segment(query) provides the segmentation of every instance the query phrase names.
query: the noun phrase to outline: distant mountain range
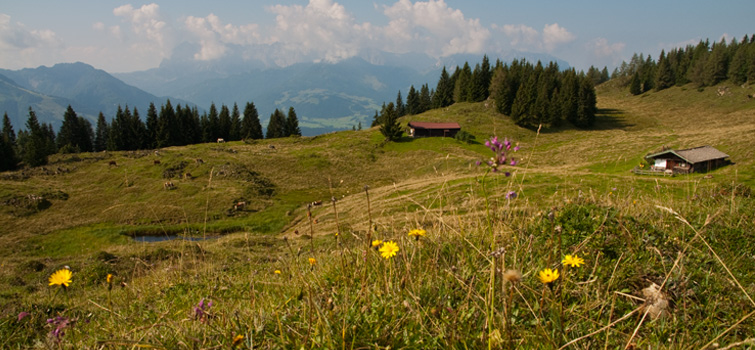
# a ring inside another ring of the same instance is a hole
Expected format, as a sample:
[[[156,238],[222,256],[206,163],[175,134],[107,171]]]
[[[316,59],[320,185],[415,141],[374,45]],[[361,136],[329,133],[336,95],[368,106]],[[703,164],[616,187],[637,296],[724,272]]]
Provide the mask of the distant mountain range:
[[[29,105],[33,108],[41,122],[51,123],[57,128],[62,120],[65,109],[70,104],[78,114],[94,122],[100,110],[108,118],[113,118],[118,105],[138,108],[144,119],[150,101],[159,107],[169,98],[173,104],[198,106],[201,111],[208,110],[211,104],[232,106],[236,102],[242,111],[247,102],[254,102],[264,127],[271,113],[277,108],[287,111],[290,106],[295,108],[304,135],[313,135],[350,128],[360,123],[366,127],[383,102],[395,101],[399,89],[404,99],[411,85],[418,89],[426,83],[433,89],[444,65],[451,73],[455,66],[469,62],[472,67],[483,59],[481,55],[455,55],[438,60],[424,55],[401,55],[378,52],[333,63],[303,63],[281,68],[257,61],[230,60],[203,62],[187,58],[193,48],[179,46],[171,59],[165,59],[158,68],[138,72],[110,74],[81,62],[57,64],[52,67],[27,68],[15,71],[0,69],[0,112],[7,112],[16,130],[25,128]],[[562,68],[569,67],[566,63],[550,56],[514,54],[499,58],[506,63],[518,57],[532,61],[557,61]],[[497,57],[491,57],[492,65]]]

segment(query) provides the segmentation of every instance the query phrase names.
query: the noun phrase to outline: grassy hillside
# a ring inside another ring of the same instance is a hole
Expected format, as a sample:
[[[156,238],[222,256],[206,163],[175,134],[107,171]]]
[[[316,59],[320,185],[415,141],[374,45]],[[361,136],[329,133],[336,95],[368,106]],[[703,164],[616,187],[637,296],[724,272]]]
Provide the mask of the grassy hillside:
[[[127,348],[229,348],[240,334],[237,348],[493,348],[626,347],[684,348],[752,341],[755,275],[751,270],[755,222],[751,189],[755,184],[753,158],[755,115],[752,86],[698,89],[683,87],[633,96],[608,84],[598,87],[599,120],[593,131],[564,128],[537,131],[519,128],[493,110],[493,103],[459,104],[403,120],[456,121],[477,140],[469,144],[446,138],[405,139],[385,144],[377,129],[244,143],[206,144],[139,152],[120,152],[54,156],[47,167],[0,174],[0,307],[0,347]],[[629,172],[647,153],[662,146],[691,147],[710,144],[729,154],[734,164],[709,173],[669,178],[639,177]],[[520,146],[511,178],[488,171],[484,163],[492,154],[482,143],[492,135],[509,138]],[[179,234],[211,240],[142,243],[131,236]],[[47,284],[48,276],[65,265],[73,271],[72,283],[65,289]],[[367,244],[374,239],[395,241],[399,249],[395,257],[384,258]],[[536,276],[546,267],[560,271],[557,281],[543,285]],[[562,260],[566,253],[584,258],[584,266],[564,268]],[[406,234],[422,227],[427,235],[414,239]],[[309,211],[306,203],[323,201]],[[239,201],[247,204],[240,210],[232,209]]]

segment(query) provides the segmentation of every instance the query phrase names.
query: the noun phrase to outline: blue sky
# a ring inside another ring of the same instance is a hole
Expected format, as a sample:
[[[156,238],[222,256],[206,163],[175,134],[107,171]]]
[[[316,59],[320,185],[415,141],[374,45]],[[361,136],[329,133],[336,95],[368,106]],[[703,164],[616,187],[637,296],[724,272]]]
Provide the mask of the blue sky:
[[[644,1],[491,1],[435,0],[421,1],[399,0],[362,1],[350,0],[229,1],[225,0],[203,1],[183,0],[132,2],[127,1],[41,0],[20,1],[0,0],[0,68],[15,69],[66,62],[82,61],[110,72],[129,72],[157,67],[181,43],[193,43],[197,49],[189,59],[204,61],[234,58],[262,60],[272,65],[285,66],[299,62],[320,61],[332,62],[356,56],[369,57],[371,52],[424,53],[436,58],[458,53],[487,54],[494,57],[516,51],[550,54],[566,61],[578,69],[587,69],[590,65],[614,67],[630,59],[633,53],[651,54],[656,59],[661,50],[692,44],[707,38],[713,41],[737,39],[754,34],[755,0],[714,1],[694,0]]]

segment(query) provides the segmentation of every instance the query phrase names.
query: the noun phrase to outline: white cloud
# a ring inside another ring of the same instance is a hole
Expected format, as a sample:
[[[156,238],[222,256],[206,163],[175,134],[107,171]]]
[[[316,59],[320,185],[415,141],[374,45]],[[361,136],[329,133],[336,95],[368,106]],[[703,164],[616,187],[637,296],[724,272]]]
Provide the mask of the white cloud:
[[[138,36],[137,40],[131,47],[144,50],[155,50],[165,55],[166,44],[169,44],[167,38],[169,29],[165,21],[162,20],[159,11],[159,5],[153,3],[144,5],[139,8],[135,8],[129,4],[118,7],[113,10],[113,14],[118,17],[122,17],[125,21],[131,25],[132,32]],[[146,39],[146,42],[138,39],[142,38]]]
[[[368,23],[360,24],[356,22],[353,16],[341,5],[330,0],[310,0],[306,6],[296,5],[289,6],[279,5],[272,6],[267,9],[276,15],[275,24],[272,34],[265,39],[266,43],[277,47],[281,54],[277,60],[279,64],[287,65],[309,57],[318,57],[331,62],[355,56],[371,37],[372,26]]]
[[[48,30],[43,30],[29,29],[22,23],[11,21],[11,16],[0,13],[0,50],[2,50],[2,54],[0,54],[0,66],[7,68],[19,68],[51,63],[49,61],[57,56],[54,53],[63,47],[62,43],[54,31]]]
[[[500,28],[494,25],[494,28],[500,29],[507,38],[508,36],[510,46],[518,50],[531,51],[540,51],[551,52],[555,50],[558,46],[575,40],[576,36],[556,23],[552,24],[546,24],[543,29],[542,33],[531,27],[521,24],[516,25],[512,24],[507,24]]]
[[[397,52],[422,51],[434,57],[445,56],[460,53],[483,53],[490,35],[490,31],[482,26],[478,19],[466,19],[464,15],[460,10],[451,8],[442,0],[431,0],[424,2],[420,1],[413,3],[409,0],[400,0],[391,6],[385,7],[384,13],[390,20],[389,24],[384,28],[384,33],[389,45]]]
[[[543,40],[544,46],[547,51],[553,51],[556,46],[573,41],[575,39],[575,35],[569,32],[564,28],[559,26],[558,23],[555,23],[550,25],[546,24],[543,30]]]
[[[542,48],[542,45],[540,41],[540,34],[533,28],[523,25],[512,25],[508,24],[503,26],[502,30],[505,35],[510,38],[510,45],[515,48],[526,50],[538,50]]]
[[[226,44],[247,45],[256,43],[259,39],[260,35],[257,31],[258,25],[254,24],[250,24],[242,26],[234,26],[230,24],[223,24],[216,15],[211,14],[204,18],[189,16],[184,23],[187,29],[199,38],[201,46],[200,51],[193,57],[198,60],[210,60],[219,58],[224,56],[227,50]]]
[[[588,49],[593,52],[594,55],[598,57],[618,57],[626,46],[625,44],[620,42],[616,43],[610,44],[607,39],[603,38],[596,38],[587,44]]]

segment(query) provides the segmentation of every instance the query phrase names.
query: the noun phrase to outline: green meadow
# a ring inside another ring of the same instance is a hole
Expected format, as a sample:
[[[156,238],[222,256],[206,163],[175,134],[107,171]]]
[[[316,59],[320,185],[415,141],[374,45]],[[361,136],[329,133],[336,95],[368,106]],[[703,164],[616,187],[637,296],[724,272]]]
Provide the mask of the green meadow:
[[[723,349],[755,347],[755,199],[751,190],[755,185],[755,85],[730,85],[723,96],[714,88],[677,87],[635,96],[609,82],[597,87],[599,114],[593,130],[566,127],[523,129],[496,112],[492,102],[460,103],[401,121],[455,121],[476,138],[468,143],[451,138],[405,138],[387,144],[377,128],[305,137],[186,146],[144,151],[54,155],[47,166],[0,173],[0,348],[103,349],[515,349]],[[630,172],[646,155],[665,146],[683,148],[710,145],[730,155],[732,164],[707,173],[678,176],[639,176]],[[485,164],[494,153],[483,144],[492,136],[513,141],[509,155],[519,162],[494,172]],[[69,281],[50,276],[67,267],[72,273]]]

